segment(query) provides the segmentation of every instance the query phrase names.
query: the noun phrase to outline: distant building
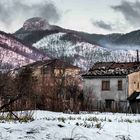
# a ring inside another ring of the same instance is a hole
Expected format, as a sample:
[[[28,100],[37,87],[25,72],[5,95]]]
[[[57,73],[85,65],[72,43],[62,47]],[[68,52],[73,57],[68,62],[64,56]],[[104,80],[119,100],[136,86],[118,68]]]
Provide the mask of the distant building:
[[[61,111],[68,110],[68,109],[73,110],[74,108],[74,100],[72,99],[76,99],[78,104],[80,104],[80,99],[81,95],[79,95],[78,91],[80,91],[81,81],[80,77],[80,73],[81,69],[79,67],[75,66],[74,66],[63,61],[58,59],[53,59],[51,60],[44,60],[35,62],[31,64],[25,66],[20,69],[16,70],[20,72],[16,72],[17,74],[20,73],[21,70],[28,68],[30,68],[32,72],[32,91],[36,96],[36,108],[41,109],[53,110],[57,111]]]
[[[128,104],[127,99],[129,100],[132,95],[137,94],[133,100],[134,103],[137,103],[134,105],[138,107],[134,111],[134,107],[130,106],[131,111],[136,112],[137,109],[137,113],[138,112],[139,104],[138,100],[136,100],[136,97],[140,95],[140,63],[138,62],[128,62],[124,63],[108,62],[98,62],[93,65],[93,66],[88,72],[82,75],[83,79],[84,87],[84,92],[85,98],[89,98],[89,100],[92,104],[92,108],[94,109],[99,108],[103,110],[110,111],[110,110],[123,111],[123,112],[127,110],[128,108]],[[131,104],[131,100],[130,102],[131,105],[135,104]]]

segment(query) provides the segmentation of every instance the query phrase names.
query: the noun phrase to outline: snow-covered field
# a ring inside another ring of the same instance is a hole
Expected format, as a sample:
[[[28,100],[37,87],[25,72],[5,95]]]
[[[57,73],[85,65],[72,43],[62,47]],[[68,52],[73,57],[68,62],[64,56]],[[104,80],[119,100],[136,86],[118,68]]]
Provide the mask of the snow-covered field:
[[[127,114],[99,113],[96,112],[88,114],[86,113],[76,114],[70,114],[58,113],[46,111],[34,111],[34,121],[26,123],[14,122],[6,122],[1,120],[0,123],[0,140],[63,140],[63,138],[72,138],[75,140],[140,140],[140,132],[139,134],[140,126],[140,115]]]

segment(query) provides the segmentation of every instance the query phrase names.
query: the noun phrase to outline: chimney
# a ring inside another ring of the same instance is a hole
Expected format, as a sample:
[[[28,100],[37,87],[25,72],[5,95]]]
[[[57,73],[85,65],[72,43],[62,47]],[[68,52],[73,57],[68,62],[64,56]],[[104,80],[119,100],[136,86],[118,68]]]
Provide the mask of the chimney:
[[[137,53],[137,62],[139,62],[139,51],[137,50],[136,49]]]

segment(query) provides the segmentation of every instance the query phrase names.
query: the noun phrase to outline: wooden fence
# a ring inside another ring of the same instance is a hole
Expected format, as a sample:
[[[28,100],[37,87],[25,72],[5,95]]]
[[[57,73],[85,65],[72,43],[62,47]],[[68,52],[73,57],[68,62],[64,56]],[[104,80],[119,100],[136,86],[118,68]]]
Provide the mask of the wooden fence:
[[[95,101],[90,101],[86,104],[83,106],[85,106],[84,109],[86,111],[92,111],[107,112],[111,112],[126,113],[140,113],[140,106],[138,105],[136,109],[134,106],[133,106],[127,101],[114,101],[112,100],[111,102],[111,100],[108,102],[100,100],[93,100]]]

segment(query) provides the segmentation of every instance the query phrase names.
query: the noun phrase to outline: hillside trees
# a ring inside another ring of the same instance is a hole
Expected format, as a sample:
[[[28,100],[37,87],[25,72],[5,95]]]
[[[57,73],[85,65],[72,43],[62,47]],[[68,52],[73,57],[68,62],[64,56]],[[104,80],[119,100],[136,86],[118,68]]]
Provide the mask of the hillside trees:
[[[35,106],[39,109],[44,109],[56,111],[63,111],[70,110],[74,111],[74,103],[76,103],[78,99],[78,97],[80,93],[80,89],[78,86],[79,79],[74,77],[73,76],[71,72],[69,72],[67,68],[63,64],[57,68],[55,67],[55,63],[54,65],[50,67],[44,65],[42,68],[41,76],[39,76],[37,81],[36,83],[35,90],[36,94],[38,94],[37,106]]]
[[[18,93],[21,97],[21,102],[20,100],[21,104],[21,110],[24,109],[35,109],[36,105],[36,95],[33,91],[33,87],[34,79],[32,77],[33,73],[32,75],[32,68],[28,66],[24,67],[20,69],[19,70],[18,75],[16,77],[16,83],[17,81],[16,88],[17,86]]]

